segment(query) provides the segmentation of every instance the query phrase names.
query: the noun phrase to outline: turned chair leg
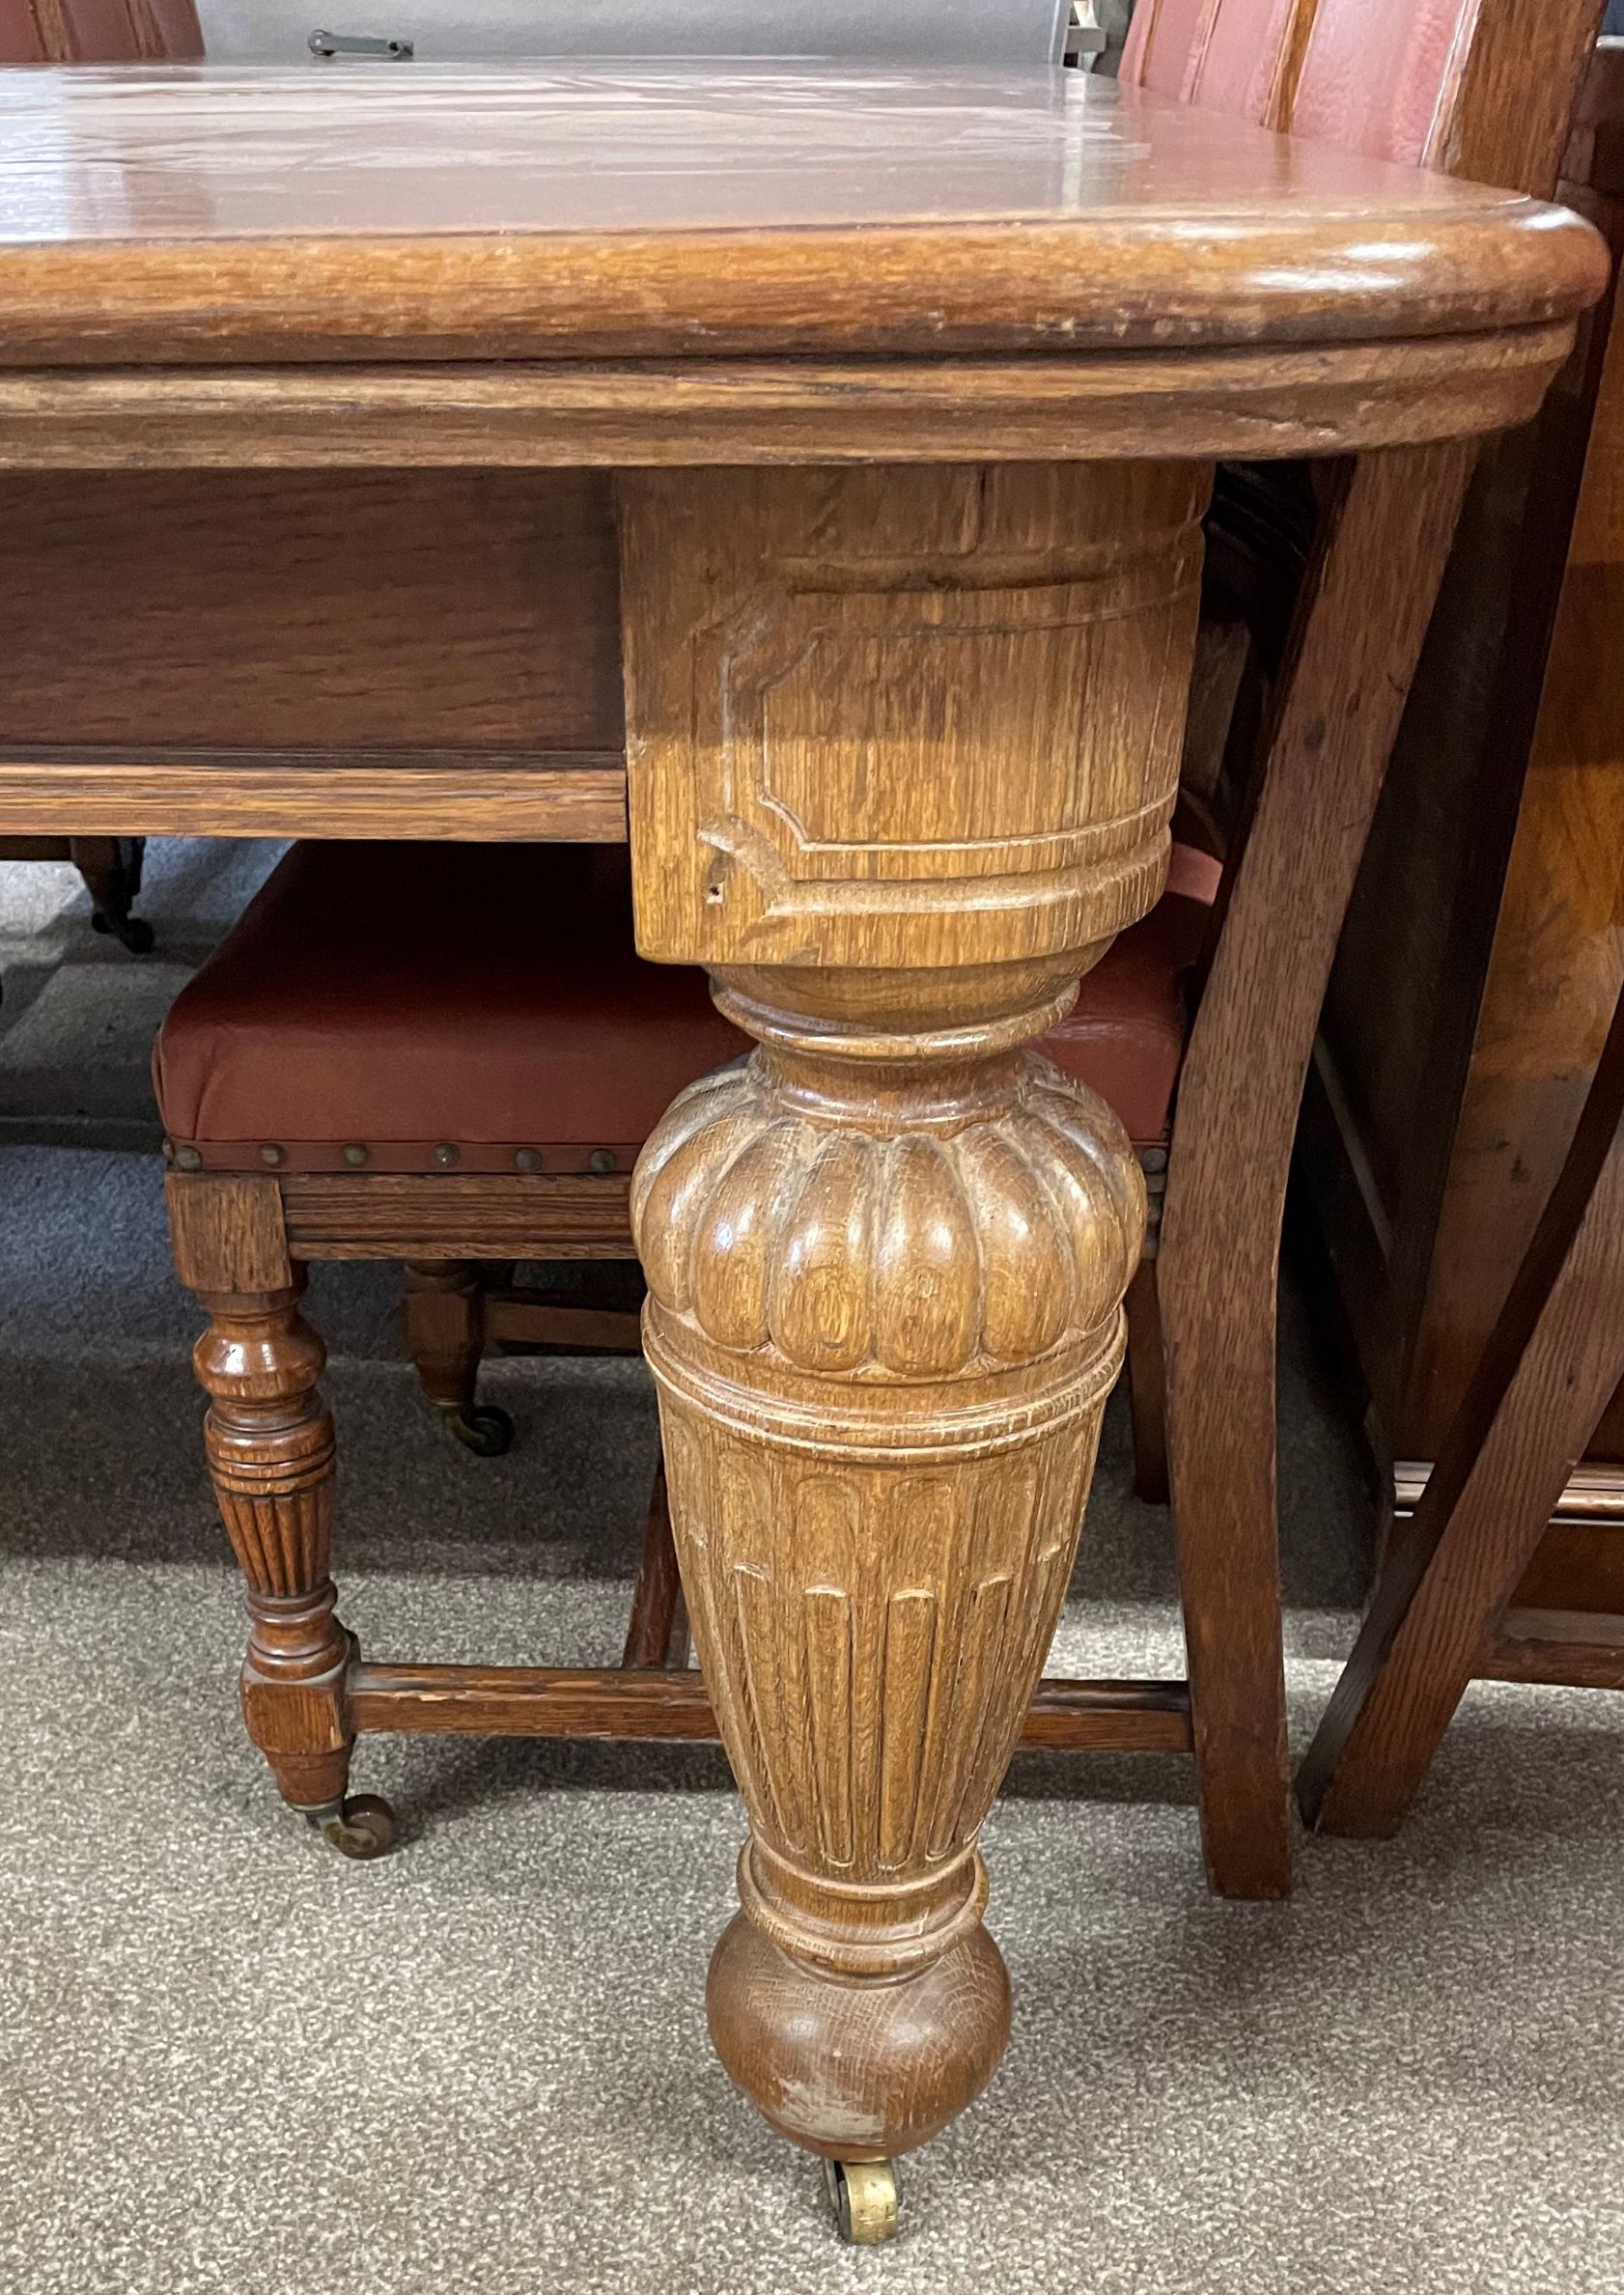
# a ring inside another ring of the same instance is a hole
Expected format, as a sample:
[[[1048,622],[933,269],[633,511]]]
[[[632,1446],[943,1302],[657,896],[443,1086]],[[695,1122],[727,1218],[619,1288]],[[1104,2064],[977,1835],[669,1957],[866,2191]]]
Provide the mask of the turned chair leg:
[[[689,1627],[678,1564],[662,1457],[656,1470],[646,1521],[643,1550],[633,1593],[628,1633],[621,1663],[624,1668],[642,1670],[685,1666],[688,1655]]]
[[[495,1406],[476,1403],[477,1377],[485,1349],[485,1273],[476,1262],[464,1260],[422,1260],[407,1263],[406,1271],[405,1324],[406,1344],[427,1398],[440,1415],[449,1434],[479,1457],[502,1456],[511,1446],[515,1430],[510,1415]]]
[[[1166,1505],[1169,1496],[1165,1404],[1165,1374],[1155,1257],[1144,1258],[1136,1272],[1124,1301],[1128,1334],[1127,1372],[1133,1434],[1134,1489],[1139,1497],[1149,1503]]]
[[[346,1678],[354,1656],[354,1640],[338,1617],[330,1568],[335,1464],[333,1421],[317,1388],[325,1348],[299,1312],[305,1272],[287,1261],[276,1189],[253,1181],[174,1176],[167,1188],[178,1268],[210,1319],[192,1356],[197,1378],[210,1399],[205,1433],[210,1472],[220,1513],[245,1582],[250,1633],[239,1691],[248,1737],[265,1755],[283,1797],[348,1857],[374,1858],[392,1846],[396,1824],[387,1804],[372,1796],[346,1797],[353,1734]]]
[[[108,838],[70,838],[70,854],[92,900],[94,930],[117,938],[131,954],[149,954],[155,944],[152,925],[130,913],[141,885],[144,841]]]

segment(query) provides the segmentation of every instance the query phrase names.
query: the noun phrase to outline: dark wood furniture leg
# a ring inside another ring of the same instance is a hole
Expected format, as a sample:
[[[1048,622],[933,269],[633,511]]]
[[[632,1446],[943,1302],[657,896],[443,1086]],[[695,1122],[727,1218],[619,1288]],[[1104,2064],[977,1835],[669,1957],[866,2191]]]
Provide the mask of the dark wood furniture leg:
[[[96,931],[116,938],[132,954],[149,954],[155,943],[152,925],[130,913],[141,885],[145,840],[103,837],[78,837],[70,839],[70,855],[88,890],[93,904],[92,923]]]
[[[454,1438],[480,1457],[501,1456],[511,1447],[515,1430],[510,1414],[496,1407],[476,1402],[477,1377],[487,1339],[485,1271],[473,1260],[419,1260],[406,1262],[404,1317],[406,1345],[425,1393]]]
[[[1212,1888],[1228,1897],[1268,1898],[1290,1892],[1291,1861],[1276,1526],[1275,1327],[1280,1225],[1298,1110],[1326,983],[1390,748],[1454,530],[1472,450],[1453,445],[1372,452],[1355,463],[1312,568],[1250,823],[1180,1080],[1158,1268],[1167,1384],[1169,1460],[1178,1540],[1203,1839]]]
[[[635,1584],[622,1665],[630,1669],[650,1670],[684,1667],[687,1657],[689,1627],[676,1554],[663,1460],[656,1470],[646,1523],[642,1557]]]
[[[1563,1170],[1414,1514],[1393,1541],[1358,1638],[1300,1773],[1298,1791],[1305,1821],[1333,1833],[1380,1837],[1395,1831],[1419,1787],[1457,1705],[1545,1530],[1554,1504],[1624,1372],[1624,1008],[1621,1001]]]
[[[266,1756],[282,1796],[348,1855],[364,1859],[384,1853],[395,1837],[392,1812],[376,1797],[345,1797],[353,1737],[345,1681],[353,1654],[353,1640],[339,1619],[330,1570],[335,1458],[333,1424],[316,1385],[325,1360],[324,1346],[299,1313],[305,1272],[289,1258],[275,1181],[218,1177],[168,1188],[177,1267],[210,1319],[192,1357],[199,1382],[210,1397],[205,1435],[210,1476],[226,1529],[245,1582],[251,1632],[239,1687],[247,1735]]]
[[[1129,1335],[1126,1367],[1133,1428],[1134,1488],[1138,1497],[1152,1504],[1167,1504],[1170,1496],[1165,1408],[1165,1376],[1155,1257],[1146,1255],[1135,1273],[1123,1302]]]

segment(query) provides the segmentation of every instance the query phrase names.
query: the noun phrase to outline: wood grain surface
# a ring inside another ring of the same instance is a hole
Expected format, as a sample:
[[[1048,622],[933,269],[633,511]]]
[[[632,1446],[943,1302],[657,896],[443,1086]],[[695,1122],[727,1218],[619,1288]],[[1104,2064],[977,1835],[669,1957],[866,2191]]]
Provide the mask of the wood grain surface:
[[[1508,331],[1302,348],[1251,347],[976,359],[546,361],[225,369],[0,370],[0,469],[121,469],[135,456],[144,466],[195,470],[741,463],[1107,460],[1161,453],[1173,431],[1191,456],[1320,454],[1466,434],[1529,419],[1571,337],[1564,321]]]
[[[1092,75],[671,68],[413,70],[409,79],[178,68],[0,73],[0,362],[26,365],[475,357],[773,354],[1323,344],[1496,330],[1567,317],[1601,287],[1600,255],[1585,226],[1521,198],[1278,138],[1247,122],[1132,96]]]

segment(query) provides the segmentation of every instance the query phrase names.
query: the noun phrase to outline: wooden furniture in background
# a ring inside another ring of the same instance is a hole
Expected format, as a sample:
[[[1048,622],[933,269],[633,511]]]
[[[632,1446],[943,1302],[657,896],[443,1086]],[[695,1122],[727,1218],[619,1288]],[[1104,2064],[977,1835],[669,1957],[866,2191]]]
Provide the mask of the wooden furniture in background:
[[[1300,1176],[1328,1246],[1369,1402],[1368,1428],[1379,1468],[1402,1513],[1417,1500],[1558,1172],[1624,977],[1618,923],[1624,851],[1624,353],[1610,298],[1593,313],[1580,350],[1535,425],[1487,449],[1412,696],[1329,1000],[1306,1105]],[[1624,1614],[1624,1402],[1613,1401],[1565,1492],[1517,1601],[1522,1608]],[[1563,195],[1624,253],[1624,42],[1604,42],[1594,56],[1564,170]]]
[[[92,900],[92,924],[95,931],[112,936],[134,954],[149,954],[154,943],[152,926],[131,912],[140,889],[145,840],[108,837],[0,837],[0,861],[67,861],[76,868]]]
[[[1363,462],[1327,478],[1316,547],[1304,575],[1231,866],[1223,920],[1179,1089],[1157,1275],[1165,1346],[1168,1440],[1209,1869],[1226,1892],[1268,1896],[1290,1887],[1284,1689],[1279,1619],[1275,1464],[1275,1321],[1280,1222],[1302,1087],[1341,926],[1457,516],[1469,462],[1445,447],[1410,462]],[[1349,151],[1470,174],[1533,191],[1550,188],[1600,10],[1596,0],[1479,10],[1470,0],[1393,0],[1380,40],[1364,0],[1228,0],[1196,10],[1188,0],[1152,0],[1134,15],[1122,75],[1203,108],[1288,126]],[[1348,634],[1386,560],[1408,570],[1377,658]],[[1290,941],[1278,937],[1279,905],[1296,884]],[[1208,1730],[1227,1742],[1222,1766],[1202,1762]]]
[[[407,1264],[406,1342],[426,1389],[468,1446],[491,1455],[506,1447],[512,1422],[475,1398],[483,1342],[501,1333],[584,1347],[638,1347],[637,1317],[488,1294],[484,1272],[494,1259],[635,1259],[628,1198],[636,1153],[675,1092],[750,1047],[712,1005],[703,973],[636,959],[625,854],[603,847],[301,844],[283,859],[231,935],[182,993],[160,1031],[154,1070],[172,1160],[167,1190],[179,1270],[212,1319],[194,1359],[211,1401],[208,1450],[223,1515],[247,1583],[252,1631],[243,1682],[243,1713],[287,1799],[350,1856],[377,1855],[393,1840],[393,1814],[374,1796],[346,1797],[353,1728],[690,1739],[715,1733],[702,1676],[689,1670],[662,1479],[654,1497],[627,1645],[639,1678],[535,1668],[360,1665],[331,1682],[341,1643],[329,1576],[333,1431],[310,1396],[320,1346],[296,1312],[308,1260],[395,1258]],[[1188,1697],[1182,1683],[1046,1680],[1035,1692],[1022,1741],[1054,1749],[1189,1750]],[[1074,1068],[1121,1066],[1109,998],[1101,1029],[1072,1016],[1043,1049]],[[273,1301],[238,1278],[271,1253],[279,1275]],[[310,1683],[325,1683],[327,1726],[318,1737]],[[243,1382],[243,1338],[256,1332],[251,1385]]]
[[[749,1812],[741,1916],[717,1950],[709,2007],[722,2060],[774,2126],[813,2151],[874,2173],[949,2120],[996,2067],[1008,2024],[1007,1978],[985,1930],[979,1828],[1022,1725],[1071,1565],[1143,1217],[1138,1173],[1118,1127],[1031,1058],[1087,966],[1158,898],[1166,865],[1211,457],[1358,451],[1302,665],[1335,648],[1334,717],[1292,704],[1275,745],[1291,768],[1261,802],[1187,1071],[1243,1148],[1292,1127],[1290,1054],[1225,1080],[1214,1011],[1279,1004],[1303,916],[1331,900],[1300,832],[1333,828],[1385,752],[1449,527],[1463,437],[1529,417],[1604,279],[1600,244],[1581,223],[1515,195],[1386,167],[1061,74],[1033,79],[591,70],[434,74],[438,169],[412,140],[429,74],[312,89],[252,127],[238,83],[203,70],[0,74],[0,462],[188,475],[182,521],[210,553],[221,467],[324,469],[333,504],[363,470],[617,466],[628,794],[638,945],[655,962],[703,964],[753,1059],[683,1095],[648,1142],[631,1193],[677,1538],[708,1690]],[[86,833],[192,827],[546,836],[567,810],[546,750],[265,749],[46,741],[0,764],[0,830],[42,807]],[[296,1329],[278,1238],[260,1227],[228,1257],[229,1292],[258,1302],[231,1367],[243,1409],[241,1521],[281,1498],[311,1540],[326,1535],[316,1347]],[[1214,1264],[1233,1260],[1238,1222],[1273,1248],[1245,1153],[1208,1182]],[[360,1659],[334,1636],[327,1678],[289,1686],[288,1727],[331,1732]],[[299,1399],[261,1354],[268,1327],[300,1364]]]
[[[74,64],[109,64],[197,59],[204,54],[203,41],[192,0],[0,0],[0,65]]]
[[[203,44],[191,0],[0,0],[0,65],[110,63],[201,57]],[[0,860],[67,861],[78,869],[93,903],[92,927],[116,938],[132,953],[147,954],[154,944],[151,926],[130,912],[142,882],[143,839],[115,836],[86,837],[40,835],[0,838]]]
[[[1394,1832],[1418,1789],[1463,1693],[1473,1675],[1624,1689],[1624,1621],[1520,1608],[1514,1598],[1562,1490],[1624,1372],[1624,1003],[1621,996],[1566,1159],[1414,1518],[1395,1534],[1358,1641],[1302,1766],[1298,1786],[1306,1821],[1335,1834],[1381,1835]]]
[[[196,1362],[215,1403],[208,1445],[255,1621],[243,1686],[245,1716],[290,1801],[350,1855],[373,1855],[384,1838],[343,1802],[348,1744],[291,1753],[275,1684],[297,1654],[330,1669],[330,1553],[303,1530],[308,1492],[269,1492],[243,1536],[237,1467],[242,1412],[287,1406],[288,1393],[238,1394],[237,1336],[258,1311],[232,1286],[231,1266],[275,1231],[292,1288],[311,1258],[398,1258],[407,1263],[406,1344],[426,1390],[467,1448],[495,1456],[513,1436],[507,1415],[476,1401],[480,1356],[495,1337],[636,1350],[637,1317],[547,1302],[511,1289],[513,1260],[634,1260],[628,1181],[645,1138],[676,1093],[751,1047],[712,1006],[703,973],[636,960],[624,853],[571,845],[328,845],[295,846],[169,1011],[154,1057],[179,1267],[214,1317]],[[1205,902],[1174,889],[1087,974],[1078,1004],[1038,1046],[1062,1075],[1137,1110],[1157,1155],[1177,1063],[1179,948],[1199,949]],[[702,1681],[612,1682],[599,1713],[584,1706],[578,1674],[562,1701],[552,1675],[487,1667],[487,1725],[531,1733],[695,1735]],[[1026,1735],[1050,1747],[1189,1752],[1189,1694],[1183,1682],[1050,1682],[1039,1687]],[[469,1669],[414,1666],[421,1696],[386,1708],[418,1730],[470,1727],[466,1704],[444,1692]],[[288,1297],[264,1339],[258,1372],[306,1377]],[[663,1508],[655,1508],[644,1579],[673,1591],[678,1576]],[[1148,1393],[1160,1383],[1153,1297],[1128,1345],[1149,1351]],[[665,1652],[673,1627],[636,1613],[628,1641]],[[1173,849],[1180,875],[1216,876],[1204,856]]]

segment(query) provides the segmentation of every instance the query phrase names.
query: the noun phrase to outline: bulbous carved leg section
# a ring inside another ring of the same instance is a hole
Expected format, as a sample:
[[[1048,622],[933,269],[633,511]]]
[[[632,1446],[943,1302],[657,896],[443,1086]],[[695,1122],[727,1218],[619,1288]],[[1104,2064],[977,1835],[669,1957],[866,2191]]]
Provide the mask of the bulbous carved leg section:
[[[1047,1020],[1051,999],[1034,996],[1016,1024],[984,994],[978,1014],[950,1006],[907,1041],[871,1015],[824,1011],[815,1028],[769,1008],[770,982],[726,975],[720,1001],[764,1040],[748,1066],[707,1080],[678,1101],[640,1161],[631,1208],[650,1286],[644,1336],[659,1392],[676,1540],[700,1656],[751,1823],[740,1876],[742,1912],[717,1947],[708,1990],[713,2035],[727,2069],[782,2134],[827,2158],[880,2163],[927,2141],[980,2090],[999,2061],[1009,2024],[1008,1978],[981,1921],[988,1882],[975,1841],[1017,1740],[1071,1574],[1105,1401],[1123,1357],[1122,1298],[1143,1241],[1143,1182],[1116,1118],[1021,1046]]]
[[[1007,2041],[1011,2015],[1009,1979],[998,1946],[981,1926],[916,1975],[888,1983],[822,1980],[796,1958],[772,1945],[742,1912],[725,1930],[713,1957],[706,2000],[714,2043],[727,2072],[781,2136],[824,2157],[845,2163],[885,2160],[930,2141],[979,2094],[996,2070]]]
[[[211,1320],[192,1357],[199,1381],[210,1398],[205,1436],[210,1473],[223,1521],[246,1584],[250,1636],[241,1680],[241,1703],[249,1737],[266,1757],[284,1798],[299,1809],[328,1821],[342,1810],[353,1735],[347,1713],[346,1677],[354,1645],[336,1614],[336,1595],[330,1578],[335,1454],[332,1422],[317,1389],[325,1349],[297,1311],[302,1285],[272,1293],[199,1295]]]

